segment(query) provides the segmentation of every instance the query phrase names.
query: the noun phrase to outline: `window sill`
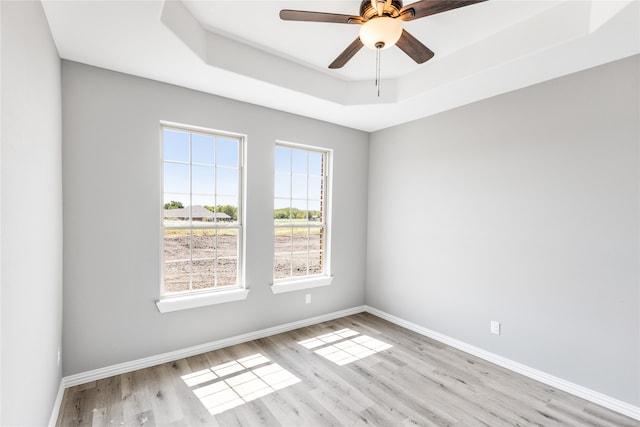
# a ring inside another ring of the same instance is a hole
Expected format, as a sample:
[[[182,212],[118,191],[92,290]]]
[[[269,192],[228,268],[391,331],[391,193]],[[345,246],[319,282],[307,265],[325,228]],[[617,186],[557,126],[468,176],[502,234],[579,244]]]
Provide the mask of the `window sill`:
[[[249,290],[243,288],[224,291],[216,291],[207,293],[192,295],[186,295],[171,297],[165,297],[156,302],[157,307],[160,313],[165,313],[182,310],[212,305],[244,300],[248,297]]]
[[[323,277],[307,278],[299,280],[294,280],[283,282],[279,282],[272,284],[271,289],[274,294],[290,292],[308,289],[331,285],[333,278],[332,276],[321,276]]]

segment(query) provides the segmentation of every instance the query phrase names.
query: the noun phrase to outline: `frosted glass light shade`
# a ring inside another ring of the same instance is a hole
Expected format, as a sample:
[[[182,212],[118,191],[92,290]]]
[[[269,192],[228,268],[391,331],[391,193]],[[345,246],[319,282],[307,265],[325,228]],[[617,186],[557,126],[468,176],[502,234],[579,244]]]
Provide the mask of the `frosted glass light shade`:
[[[402,34],[403,29],[400,20],[385,16],[384,16],[382,17],[375,17],[364,23],[360,29],[360,33],[359,36],[362,43],[370,49],[378,49],[378,45],[382,44],[381,49],[386,49],[393,46],[399,39]]]

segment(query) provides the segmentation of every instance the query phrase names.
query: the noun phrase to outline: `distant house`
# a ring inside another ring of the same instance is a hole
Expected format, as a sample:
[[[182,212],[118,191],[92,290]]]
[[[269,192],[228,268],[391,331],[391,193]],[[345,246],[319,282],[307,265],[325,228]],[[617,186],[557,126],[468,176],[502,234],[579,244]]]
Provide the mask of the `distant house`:
[[[204,207],[199,205],[195,205],[190,208],[190,207],[175,209],[164,209],[164,218],[173,218],[179,220],[189,220],[189,213],[190,209],[193,221],[214,221],[215,218],[219,221],[230,221],[233,219],[229,215],[223,212],[217,212],[215,213]]]

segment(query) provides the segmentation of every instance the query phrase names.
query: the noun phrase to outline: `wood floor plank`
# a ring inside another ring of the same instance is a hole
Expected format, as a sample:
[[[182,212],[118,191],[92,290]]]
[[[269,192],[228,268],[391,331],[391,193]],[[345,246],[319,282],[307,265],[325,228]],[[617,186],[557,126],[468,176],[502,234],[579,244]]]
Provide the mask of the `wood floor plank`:
[[[361,313],[140,370],[69,388],[64,393],[57,426],[234,426],[557,426],[640,427],[637,421],[425,337],[367,313]]]
[[[141,370],[121,375],[121,388],[122,392],[121,399],[121,404],[124,422],[131,423],[135,420],[149,418],[147,414],[151,412],[151,402],[145,385],[147,380],[148,374],[148,370]]]

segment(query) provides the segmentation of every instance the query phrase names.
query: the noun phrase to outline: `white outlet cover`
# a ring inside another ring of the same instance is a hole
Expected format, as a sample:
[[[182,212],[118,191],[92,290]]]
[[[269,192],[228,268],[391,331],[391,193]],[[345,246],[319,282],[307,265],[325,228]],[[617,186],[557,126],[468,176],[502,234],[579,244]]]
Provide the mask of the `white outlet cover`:
[[[491,321],[491,333],[498,335],[502,334],[501,333],[501,326],[500,322],[496,321]]]

